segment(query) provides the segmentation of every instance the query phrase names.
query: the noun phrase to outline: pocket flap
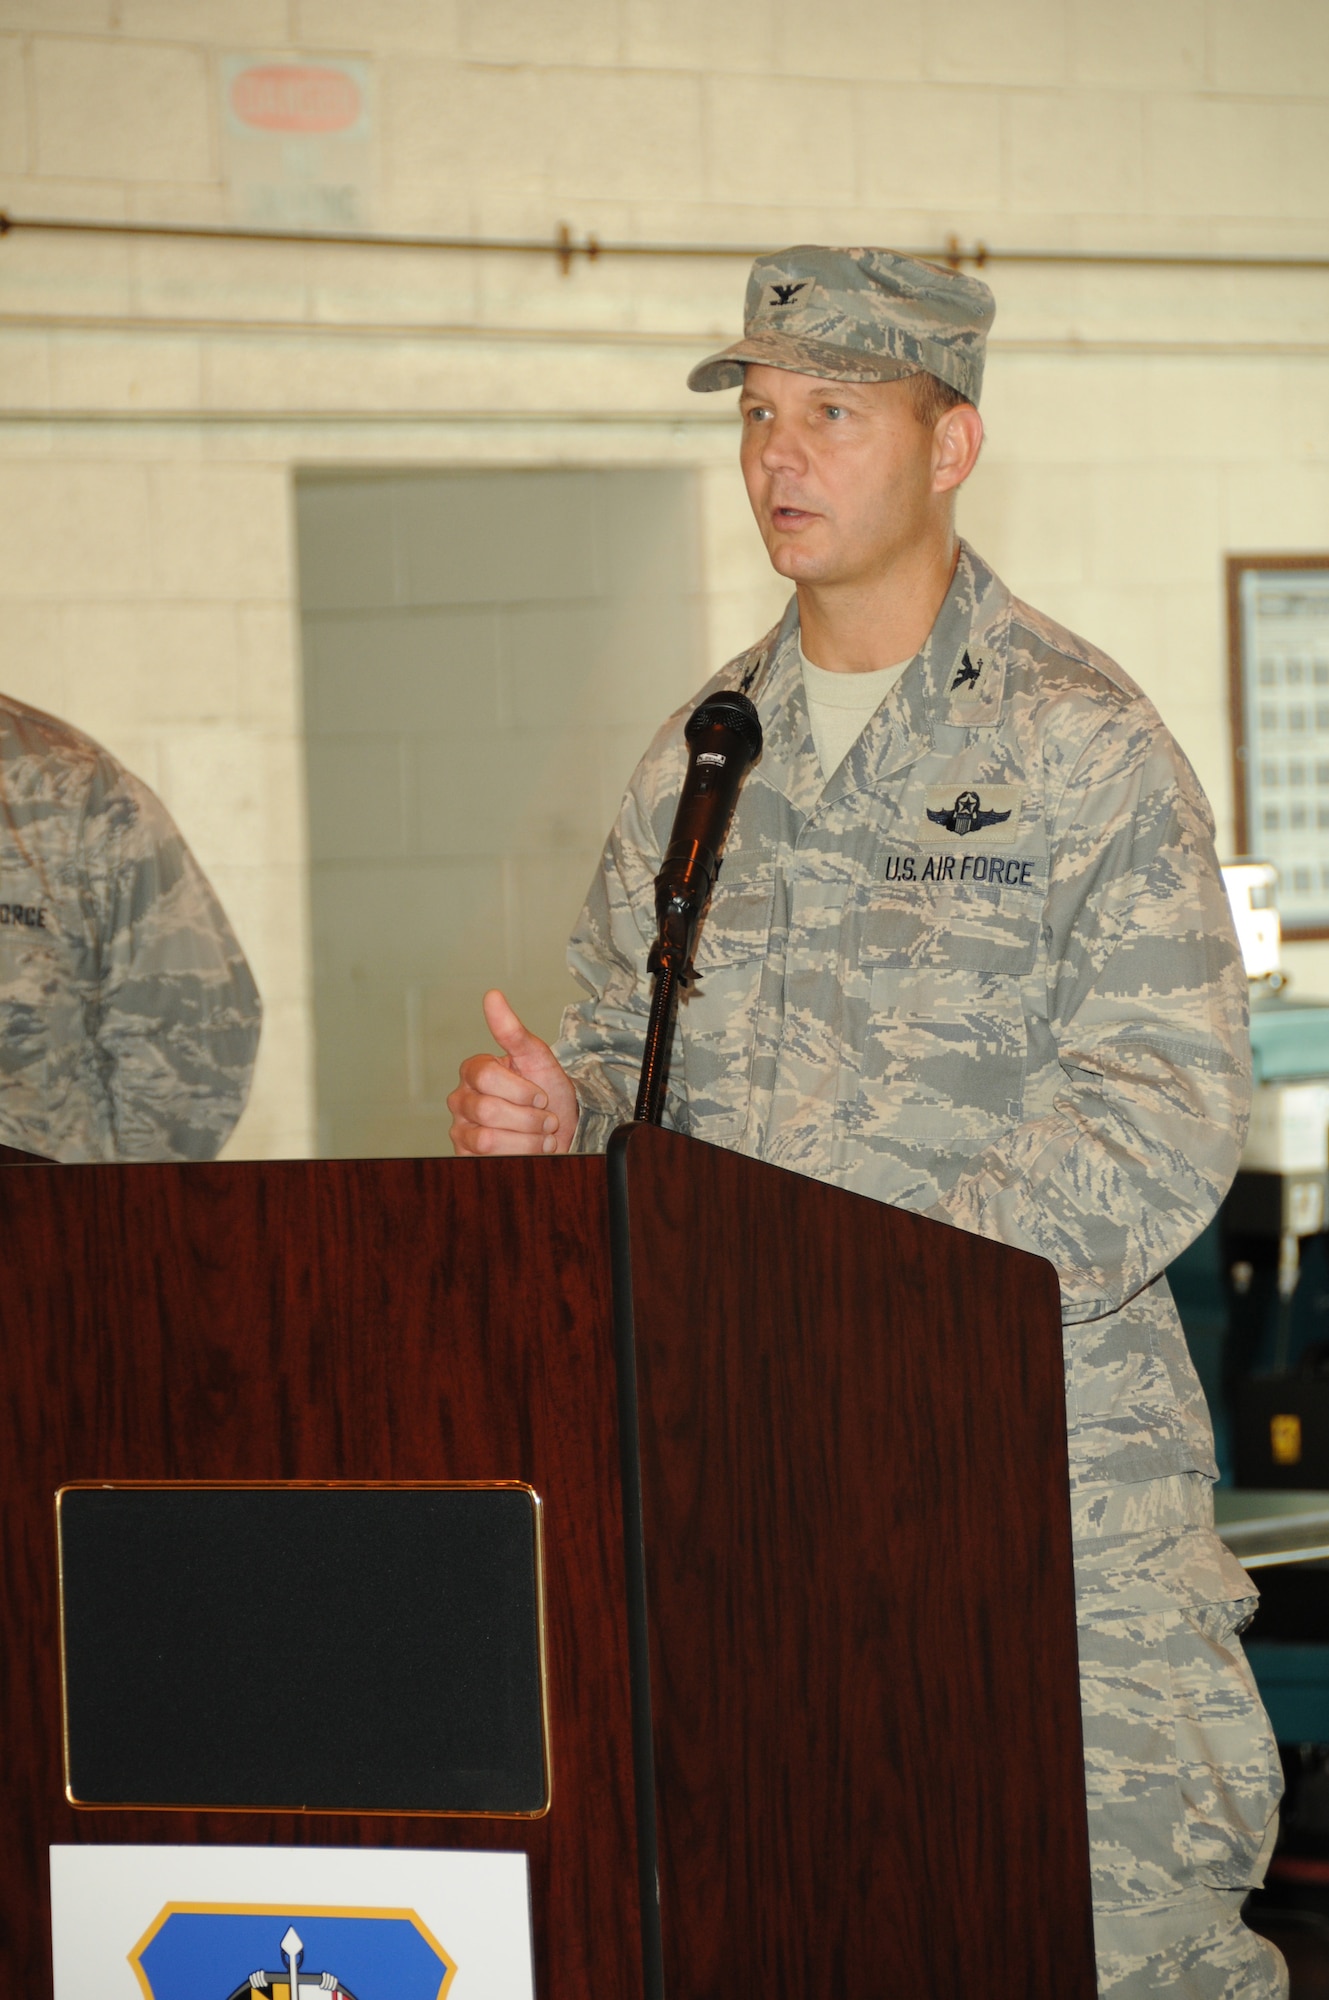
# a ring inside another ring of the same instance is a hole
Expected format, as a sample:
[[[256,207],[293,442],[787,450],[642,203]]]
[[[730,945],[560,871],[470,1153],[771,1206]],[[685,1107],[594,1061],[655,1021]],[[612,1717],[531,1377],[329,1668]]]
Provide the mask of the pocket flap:
[[[700,978],[707,968],[738,964],[767,956],[774,891],[774,876],[756,880],[741,878],[728,884],[721,876],[699,929],[693,964]]]

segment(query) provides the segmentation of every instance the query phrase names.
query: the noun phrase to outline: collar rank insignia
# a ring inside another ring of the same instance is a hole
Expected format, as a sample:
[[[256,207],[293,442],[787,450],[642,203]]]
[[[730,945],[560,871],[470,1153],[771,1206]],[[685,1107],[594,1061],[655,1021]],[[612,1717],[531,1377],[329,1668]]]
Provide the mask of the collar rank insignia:
[[[1005,687],[1005,658],[1000,654],[971,640],[963,649],[948,680],[944,681],[946,704],[944,718],[949,725],[964,728],[991,728],[997,723],[1002,709]]]
[[[800,281],[786,284],[773,283],[771,289],[774,294],[773,304],[786,307],[792,303],[797,293],[804,289],[808,281]]]
[[[970,785],[955,791],[948,786],[927,787],[924,802],[926,821],[922,837],[936,839],[934,828],[961,839],[983,836],[982,847],[1009,847],[1015,843],[1025,788],[993,784],[980,789]]]

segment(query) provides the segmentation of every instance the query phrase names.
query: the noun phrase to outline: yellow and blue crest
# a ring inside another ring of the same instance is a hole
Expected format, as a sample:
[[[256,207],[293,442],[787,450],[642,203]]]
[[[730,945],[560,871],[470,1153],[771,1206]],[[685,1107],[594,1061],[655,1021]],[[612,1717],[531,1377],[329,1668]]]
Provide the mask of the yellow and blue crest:
[[[330,2000],[444,2000],[457,1968],[413,1910],[234,1905],[168,1904],[130,1954],[130,1961],[147,2000]]]

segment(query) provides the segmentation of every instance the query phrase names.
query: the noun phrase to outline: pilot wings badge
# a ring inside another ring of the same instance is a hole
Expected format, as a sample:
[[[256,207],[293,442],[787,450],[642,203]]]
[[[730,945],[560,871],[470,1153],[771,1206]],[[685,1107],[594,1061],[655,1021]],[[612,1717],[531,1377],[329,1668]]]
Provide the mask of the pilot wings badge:
[[[985,846],[1008,846],[1013,844],[1020,817],[1019,810],[1024,794],[1021,788],[993,785],[983,787],[965,786],[954,792],[950,787],[930,787],[925,794],[926,819],[930,826],[962,838],[983,835]]]

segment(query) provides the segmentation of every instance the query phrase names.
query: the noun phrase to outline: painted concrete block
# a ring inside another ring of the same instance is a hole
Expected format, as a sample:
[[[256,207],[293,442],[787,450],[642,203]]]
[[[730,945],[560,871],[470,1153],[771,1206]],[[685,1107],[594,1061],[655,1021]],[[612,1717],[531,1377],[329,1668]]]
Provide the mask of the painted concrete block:
[[[623,15],[623,60],[628,63],[670,69],[686,68],[699,72],[733,69],[765,74],[777,65],[778,10],[767,0],[730,0],[720,9],[706,4],[706,0],[625,0]],[[785,64],[800,74],[807,73],[794,64]]]
[[[1286,150],[1285,187],[1288,213],[1321,221],[1329,212],[1329,119],[1325,100],[1329,97],[1328,83],[1316,103],[1287,106],[1284,139]],[[1329,80],[1329,62],[1322,66],[1321,74]]]
[[[249,242],[229,244],[224,251],[205,241],[147,239],[133,245],[134,305],[137,314],[168,319],[212,319],[244,323],[297,322],[309,314],[303,259],[298,246]]]
[[[1216,551],[1220,545],[1220,511],[1218,486],[1210,469],[1177,468],[1164,463],[1147,466],[1098,467],[1089,478],[1089,574],[1094,581],[1107,584],[1115,580],[1161,584],[1215,582]]]
[[[415,1106],[405,1121],[397,1107],[348,1106],[332,1105],[320,1110],[318,1117],[318,1157],[357,1159],[407,1157],[449,1157],[452,1151],[448,1141],[449,1117],[445,1110],[418,1110]]]
[[[472,860],[419,858],[409,869],[367,861],[338,863],[315,861],[311,873],[311,900],[317,1007],[348,983],[357,984],[389,974],[404,986],[436,980],[444,963],[472,987],[477,1022],[481,992],[507,972],[503,867],[499,858]]]
[[[39,172],[60,175],[205,182],[216,178],[208,66],[201,52],[163,44],[125,44],[40,37],[32,47],[35,156]]]
[[[452,732],[484,742],[504,718],[500,681],[498,611],[489,606],[424,612],[307,618],[304,625],[307,727],[317,734]]]
[[[593,594],[598,586],[596,548],[586,508],[596,475],[589,473],[545,471],[520,481],[463,474],[402,481],[397,490],[396,540],[399,553],[401,602],[418,605],[569,599]]]
[[[53,334],[50,344],[52,400],[56,407],[89,411],[128,409],[197,409],[202,401],[202,345],[196,340],[166,335],[145,338],[138,334],[80,331]]]
[[[575,721],[590,729],[626,725],[638,729],[644,751],[651,730],[699,687],[707,671],[701,643],[700,607],[678,599],[661,599],[655,607],[648,600],[630,607],[602,602],[514,607],[503,616],[503,643],[513,719],[522,727],[559,727]]]
[[[467,56],[482,61],[570,65],[614,63],[619,55],[618,9],[615,0],[458,0],[460,41]]]
[[[291,587],[293,560],[289,482],[285,468],[205,464],[164,464],[151,467],[153,573],[158,588],[167,595],[233,599],[286,599]]]
[[[687,74],[558,70],[545,73],[540,109],[546,132],[548,172],[564,198],[596,194],[609,187],[620,201],[647,198],[665,184],[684,197],[699,197],[705,190],[703,140],[703,85]]]
[[[322,326],[344,321],[362,325],[367,318],[380,325],[402,322],[429,327],[470,322],[475,316],[475,258],[464,253],[427,250],[364,248],[340,245],[310,245],[305,254],[305,278],[310,313]],[[457,200],[455,207],[435,211],[443,225],[436,233],[465,237],[473,230],[468,204]],[[367,302],[372,302],[372,313],[366,313]]]
[[[1329,380],[1322,362],[1307,358],[1286,358],[1275,365],[1276,381],[1276,420],[1282,450],[1292,459],[1329,461]]]
[[[1066,11],[1064,0],[1011,0],[997,8],[988,0],[954,0],[944,9],[930,9],[925,16],[925,57],[927,74],[939,80],[1027,86],[1062,81],[1066,67]]]
[[[311,477],[300,480],[297,491],[298,573],[300,600],[308,613],[392,606],[398,596],[390,481],[386,478],[349,481]]]
[[[104,34],[111,31],[114,0],[0,0],[0,28],[43,31],[49,34]]]
[[[44,711],[75,720],[68,712],[69,698],[66,669],[67,659],[65,607],[56,601],[7,601],[0,627],[0,689],[12,697]]]
[[[151,587],[148,476],[138,464],[23,461],[0,462],[0,515],[7,527],[0,539],[0,594],[17,598],[90,595],[109,597],[146,595]]]
[[[984,469],[984,477],[963,496],[963,531],[1017,593],[1028,595],[1022,577],[1037,578],[1038,582],[1078,583],[1086,576],[1089,500],[1084,473],[1070,468],[995,464]]]
[[[853,98],[859,198],[889,208],[916,203],[935,209],[958,205],[985,212],[998,206],[1001,199],[1001,102],[996,92],[927,87],[884,86],[858,88]]]
[[[289,10],[285,0],[192,0],[184,7],[176,0],[116,0],[113,24],[126,39],[156,39],[235,49],[247,47],[281,49],[289,36]]]
[[[457,0],[292,0],[293,38],[303,48],[311,51],[330,50],[364,51],[404,49],[411,52],[451,52],[457,48]]]
[[[1318,553],[1329,549],[1329,463],[1285,463],[1220,468],[1218,478],[1221,500],[1221,546],[1233,552],[1254,553],[1265,551]]]
[[[289,604],[237,603],[233,608],[237,635],[237,683],[240,711],[255,729],[296,740],[302,725],[298,644],[292,608]]]
[[[701,553],[694,481],[687,471],[667,476],[657,471],[624,469],[598,481],[592,495],[593,523],[601,587],[627,601],[688,589],[698,574]]]
[[[161,795],[207,869],[215,858],[260,869],[276,858],[304,852],[303,795],[298,744],[258,737],[243,727],[179,726],[162,735],[158,758]]]
[[[157,179],[144,179],[123,185],[123,204],[125,213],[131,219],[153,223],[168,223],[225,228],[236,220],[229,185],[222,181],[181,183]]]
[[[605,830],[594,794],[576,781],[586,753],[580,731],[512,729],[485,747],[459,743],[452,739],[424,738],[411,745],[415,787],[416,851],[427,856],[484,857],[557,850],[597,848]],[[501,759],[502,785],[495,782],[497,762]]]
[[[1099,0],[1071,0],[1068,13],[1071,78],[1077,83],[1126,86],[1142,91],[1202,87],[1204,80],[1206,37],[1204,0],[1117,0],[1108,8]]]
[[[1315,0],[1262,0],[1258,8],[1240,4],[1240,0],[1210,0],[1211,82],[1223,91],[1325,97],[1329,75],[1329,12]]]
[[[48,410],[52,400],[51,340],[45,332],[8,329],[0,337],[0,409],[17,410]]]
[[[227,604],[172,604],[150,599],[133,603],[72,602],[65,608],[69,696],[79,710],[76,719],[95,736],[127,719],[145,727],[164,728],[213,722],[244,726],[239,697],[236,620]]]
[[[1287,108],[1261,102],[1174,96],[1152,98],[1145,108],[1146,198],[1150,209],[1163,214],[1252,216],[1283,213],[1292,192],[1286,177],[1284,139]]]
[[[384,180],[389,195],[399,185],[414,183],[543,192],[554,106],[547,79],[534,69],[490,69],[458,65],[439,58],[393,55],[383,59],[380,69]]]
[[[373,978],[350,985],[337,1009],[327,1011],[320,1019],[315,1061],[319,1099],[342,1106],[392,1104],[404,1108],[411,1094],[405,1017],[406,995],[398,982]]]
[[[915,80],[923,75],[923,0],[834,0],[817,10],[787,0],[779,15],[777,32],[778,68],[795,75],[832,76],[857,80]]]
[[[407,853],[405,774],[401,747],[395,739],[360,736],[352,738],[319,738],[308,745],[311,854],[318,860],[376,860]]]
[[[823,81],[719,76],[703,79],[709,193],[727,201],[836,203],[853,200],[855,192],[851,90],[846,86]]]
[[[1138,97],[1122,92],[1060,91],[1056,93],[1021,93],[1006,100],[1005,117],[1009,166],[1007,192],[1012,207],[1034,211],[1131,213],[1141,206],[1143,187],[1142,108]]]
[[[0,174],[21,174],[27,171],[28,147],[24,45],[16,36],[4,35],[0,37]]]
[[[0,262],[0,294],[7,315],[128,316],[135,307],[131,249],[124,239],[83,238],[75,253],[67,240],[53,235],[15,232],[4,240],[5,257]],[[124,214],[124,202],[117,196],[104,204],[83,202],[85,183],[56,183],[50,215],[97,219],[104,214],[115,220]],[[16,213],[31,212],[32,190],[39,187],[44,201],[51,183],[24,181],[17,184],[17,198],[7,197],[7,203]]]

